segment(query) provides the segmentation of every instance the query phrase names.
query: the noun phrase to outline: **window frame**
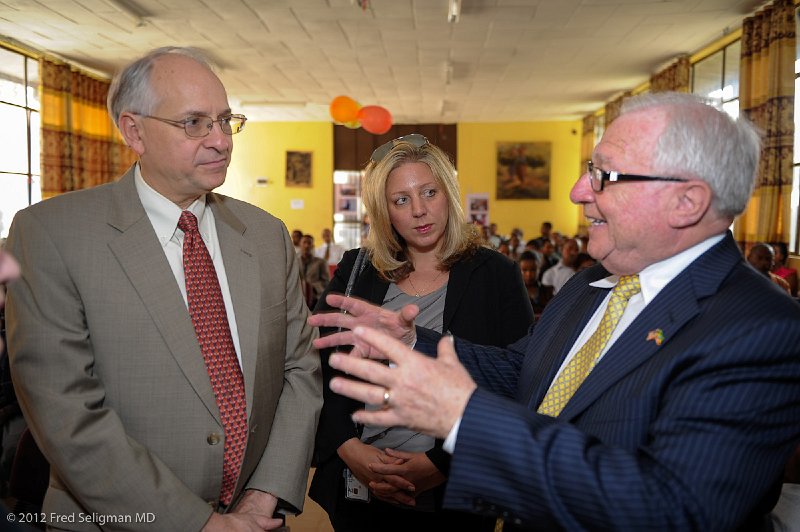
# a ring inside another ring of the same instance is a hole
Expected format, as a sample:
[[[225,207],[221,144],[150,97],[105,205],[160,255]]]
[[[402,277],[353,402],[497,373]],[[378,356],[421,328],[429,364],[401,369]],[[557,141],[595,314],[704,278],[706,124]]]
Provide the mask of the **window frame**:
[[[23,60],[23,84],[24,104],[0,100],[0,106],[6,105],[15,108],[24,110],[26,119],[25,129],[26,141],[26,152],[25,157],[27,164],[27,172],[5,170],[2,166],[4,162],[0,161],[0,174],[25,177],[27,184],[27,206],[34,203],[33,187],[34,183],[34,178],[38,178],[37,182],[41,182],[41,166],[38,173],[33,172],[33,142],[35,134],[41,139],[41,131],[33,131],[32,124],[33,113],[37,113],[39,117],[39,123],[41,123],[41,100],[38,108],[33,107],[29,94],[30,80],[29,71],[33,68],[38,68],[38,59],[32,55],[6,45],[0,42],[0,48],[7,52],[21,56]],[[34,89],[39,90],[41,85],[41,78]],[[40,151],[37,156],[41,157],[41,142],[37,143]],[[7,232],[8,226],[2,229]],[[30,62],[36,63],[32,66]]]

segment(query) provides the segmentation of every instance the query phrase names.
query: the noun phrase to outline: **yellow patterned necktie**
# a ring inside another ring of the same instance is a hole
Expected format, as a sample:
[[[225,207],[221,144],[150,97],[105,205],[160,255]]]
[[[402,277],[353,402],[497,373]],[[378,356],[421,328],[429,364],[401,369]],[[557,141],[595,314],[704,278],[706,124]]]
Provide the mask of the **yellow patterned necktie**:
[[[588,340],[579,350],[556,379],[545,396],[537,412],[555,417],[560,413],[593,368],[617,325],[631,297],[640,292],[640,284],[638,275],[626,275],[621,277],[612,292],[608,305],[598,327]]]

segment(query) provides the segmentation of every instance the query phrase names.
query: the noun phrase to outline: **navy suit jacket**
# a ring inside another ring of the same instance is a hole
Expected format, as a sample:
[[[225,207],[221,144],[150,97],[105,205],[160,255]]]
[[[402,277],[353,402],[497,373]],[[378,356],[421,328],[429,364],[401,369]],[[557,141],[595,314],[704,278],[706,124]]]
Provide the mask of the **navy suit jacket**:
[[[788,457],[800,437],[800,306],[744,262],[730,233],[677,276],[648,305],[607,352],[557,418],[535,413],[566,354],[608,291],[588,284],[609,274],[599,266],[576,275],[551,302],[531,334],[503,350],[456,340],[459,357],[479,385],[465,409],[452,459],[444,507],[497,515],[525,527],[569,529],[733,530],[753,527],[775,504],[774,488]],[[418,349],[433,353],[437,335],[419,328]],[[664,340],[660,346],[647,333],[662,330]]]

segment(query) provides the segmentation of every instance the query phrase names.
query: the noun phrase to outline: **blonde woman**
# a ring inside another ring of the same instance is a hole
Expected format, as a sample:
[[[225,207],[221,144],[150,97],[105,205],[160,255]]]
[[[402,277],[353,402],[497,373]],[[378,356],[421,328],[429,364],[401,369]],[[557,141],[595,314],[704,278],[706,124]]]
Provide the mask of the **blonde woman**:
[[[500,253],[483,246],[477,228],[465,221],[455,169],[446,155],[423,136],[414,133],[391,141],[376,149],[366,170],[362,196],[372,224],[363,249],[346,252],[326,292],[345,292],[352,277],[350,294],[394,310],[413,302],[421,309],[416,324],[439,332],[448,331],[475,342],[503,346],[523,337],[534,318],[518,265]],[[365,405],[331,392],[327,384],[336,373],[327,365],[328,351],[322,351],[325,401],[317,434],[315,457],[317,468],[309,495],[327,511],[336,531],[447,530],[491,530],[494,523],[479,516],[443,511],[440,504],[450,458],[441,448],[441,442],[402,427],[365,427],[353,425],[349,414]],[[323,295],[316,310],[329,310]]]

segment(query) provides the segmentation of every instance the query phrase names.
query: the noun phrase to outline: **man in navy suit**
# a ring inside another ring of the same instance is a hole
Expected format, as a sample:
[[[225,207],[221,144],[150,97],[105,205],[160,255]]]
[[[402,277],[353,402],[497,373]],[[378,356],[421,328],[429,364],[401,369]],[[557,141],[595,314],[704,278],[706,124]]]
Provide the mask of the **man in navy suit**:
[[[453,455],[444,505],[449,508],[494,515],[515,527],[543,529],[690,530],[759,530],[775,502],[783,467],[800,437],[800,306],[745,263],[728,229],[736,215],[743,211],[752,191],[760,145],[756,130],[744,120],[736,120],[691,96],[667,93],[631,98],[593,152],[592,163],[570,192],[572,201],[582,206],[590,228],[589,253],[602,264],[575,275],[554,298],[528,336],[502,350],[413,330],[414,306],[392,315],[348,297],[330,296],[327,301],[348,313],[313,316],[311,324],[353,328],[319,340],[317,346],[354,343],[357,356],[333,355],[330,366],[367,381],[333,379],[332,390],[385,408],[353,415],[355,422],[387,426],[406,425],[444,439]],[[574,366],[592,347],[597,347],[587,373],[559,405],[557,400]],[[618,307],[617,285],[631,286],[623,310]],[[390,475],[391,465],[376,465],[374,470]],[[391,366],[364,358],[388,358]],[[414,344],[417,350],[439,357],[423,356],[406,346]]]

